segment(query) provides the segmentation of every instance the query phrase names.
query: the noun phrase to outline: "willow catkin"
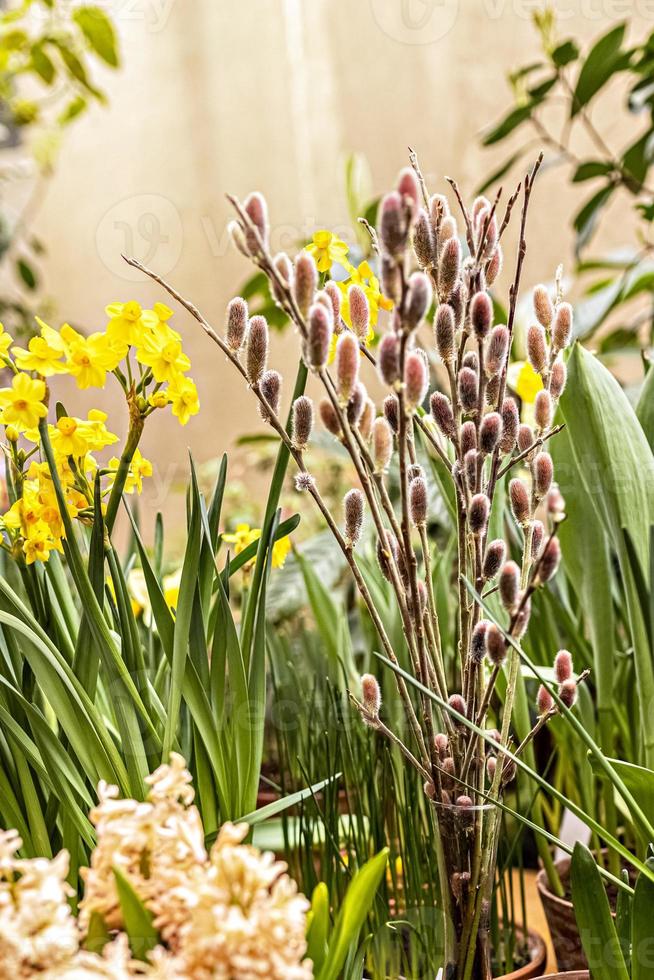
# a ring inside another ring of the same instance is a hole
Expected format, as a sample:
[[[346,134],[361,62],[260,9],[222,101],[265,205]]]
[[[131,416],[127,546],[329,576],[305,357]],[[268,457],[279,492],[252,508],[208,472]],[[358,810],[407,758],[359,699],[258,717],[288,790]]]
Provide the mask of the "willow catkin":
[[[264,421],[270,421],[273,416],[277,416],[279,412],[282,379],[280,374],[274,370],[267,370],[262,376],[260,382],[260,391],[267,404],[266,405],[260,404],[259,408],[261,416]]]
[[[412,410],[421,405],[425,398],[427,393],[429,380],[424,352],[417,350],[410,352],[405,359],[404,382],[407,407]]]
[[[358,342],[355,336],[349,331],[340,335],[336,348],[336,379],[339,398],[344,406],[350,398],[358,379],[360,360],[360,351]]]
[[[303,317],[307,315],[310,307],[313,302],[318,282],[318,269],[312,256],[307,251],[300,251],[295,260],[295,269],[293,289],[294,298],[299,310]]]
[[[391,388],[398,381],[400,372],[399,361],[399,339],[395,333],[388,333],[383,336],[378,347],[378,356],[377,361],[379,374],[383,382]]]
[[[547,289],[544,285],[540,284],[534,288],[533,297],[534,311],[538,320],[540,325],[547,329],[551,326],[554,314],[554,308]]]
[[[352,330],[360,341],[364,341],[367,337],[370,325],[370,309],[367,297],[363,289],[358,284],[354,284],[349,287],[348,296],[350,319]]]
[[[246,355],[246,374],[250,384],[255,384],[260,380],[266,369],[269,344],[269,334],[267,320],[262,315],[255,315],[250,320],[247,338]]]
[[[404,250],[406,244],[408,229],[402,197],[398,192],[391,192],[383,197],[379,207],[379,223],[378,232],[380,241],[385,251],[394,258],[399,257]]]
[[[227,344],[232,352],[238,352],[242,346],[245,338],[248,322],[248,307],[246,301],[241,297],[234,297],[227,306],[226,327],[225,335]]]
[[[454,358],[455,340],[455,325],[454,312],[452,308],[449,304],[443,303],[438,306],[435,317],[434,328],[436,347],[439,355],[445,364],[451,364]]]
[[[343,501],[344,515],[345,537],[346,543],[349,547],[354,548],[360,539],[363,525],[364,507],[364,498],[362,492],[358,489],[354,488],[346,493]]]
[[[313,370],[319,371],[325,367],[328,361],[332,334],[332,325],[333,315],[330,307],[329,311],[320,301],[311,305],[308,315],[306,350],[307,365]]]
[[[300,451],[305,450],[310,439],[314,421],[313,402],[308,396],[302,395],[297,398],[293,404],[292,417],[292,433],[293,445]]]
[[[258,192],[253,192],[246,199],[243,206],[245,212],[254,226],[264,249],[268,247],[268,232],[269,228],[267,204],[263,195]],[[257,241],[257,236],[250,227],[245,227],[245,241],[252,256],[258,254],[261,247]]]
[[[387,468],[391,460],[393,449],[393,433],[388,421],[385,417],[380,416],[374,420],[372,427],[372,454],[376,473],[383,473]]]

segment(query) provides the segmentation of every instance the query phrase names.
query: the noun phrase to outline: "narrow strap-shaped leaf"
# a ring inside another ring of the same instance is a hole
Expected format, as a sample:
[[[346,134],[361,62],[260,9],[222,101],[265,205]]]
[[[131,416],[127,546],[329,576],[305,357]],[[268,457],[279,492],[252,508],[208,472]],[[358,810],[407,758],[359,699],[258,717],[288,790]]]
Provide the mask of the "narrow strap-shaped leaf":
[[[631,971],[631,943],[632,921],[633,892],[623,888],[618,891],[616,906],[616,915],[615,920],[616,930],[627,968]],[[629,872],[624,868],[621,873],[621,880],[629,887]]]
[[[330,926],[330,908],[328,887],[325,882],[319,882],[312,894],[309,924],[307,931],[307,956],[313,963],[314,975],[318,975],[323,965],[327,955]]]
[[[600,877],[594,857],[584,844],[577,842],[574,848],[571,864],[571,880],[572,898],[581,941],[593,977],[597,980],[629,980],[629,976],[612,916],[605,887]]]
[[[114,867],[113,871],[125,929],[128,937],[132,953],[138,960],[147,960],[147,955],[159,942],[158,933],[154,926],[152,913],[148,910],[128,879],[118,868]]]
[[[632,906],[631,924],[632,928],[631,969],[631,980],[654,980],[654,961],[651,953],[654,948],[654,882],[640,874],[636,883]],[[654,859],[650,857],[647,862],[648,867],[654,871]]]

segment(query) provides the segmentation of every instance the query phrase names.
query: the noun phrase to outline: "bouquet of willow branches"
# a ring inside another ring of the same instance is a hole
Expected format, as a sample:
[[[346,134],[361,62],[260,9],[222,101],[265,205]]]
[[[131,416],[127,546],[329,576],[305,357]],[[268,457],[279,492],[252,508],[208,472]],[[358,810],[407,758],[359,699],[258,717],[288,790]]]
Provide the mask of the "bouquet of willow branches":
[[[397,187],[381,200],[377,231],[365,222],[377,257],[382,293],[392,304],[388,327],[373,357],[367,346],[372,311],[365,288],[353,283],[346,292],[319,270],[310,251],[301,251],[294,259],[270,252],[267,207],[260,193],[251,194],[243,204],[230,197],[237,214],[231,230],[236,246],[267,275],[274,299],[297,327],[302,362],[287,426],[279,418],[282,377],[267,367],[270,331],[263,316],[249,316],[245,301],[237,296],[228,306],[225,336],[218,335],[193,305],[162,283],[198,320],[244,378],[259,403],[261,415],[272,426],[297,465],[296,488],[311,495],[343,552],[376,631],[387,663],[394,671],[407,726],[394,731],[384,722],[379,683],[370,673],[362,678],[360,694],[350,696],[364,723],[391,741],[421,777],[433,810],[443,912],[445,977],[460,980],[491,977],[488,923],[500,821],[499,799],[516,772],[514,759],[562,704],[571,707],[577,694],[570,653],[560,650],[554,662],[558,699],[541,685],[537,699],[538,721],[519,746],[512,741],[512,714],[520,666],[518,642],[529,626],[531,594],[554,576],[561,556],[555,530],[564,510],[545,443],[556,431],[552,419],[567,376],[562,354],[572,335],[572,308],[562,300],[559,276],[554,297],[541,285],[534,292],[534,322],[528,333],[528,358],[542,384],[535,400],[533,425],[521,424],[517,402],[507,393],[507,372],[523,261],[528,203],[540,159],[525,180],[515,277],[510,288],[507,324],[494,325],[490,289],[502,266],[502,238],[521,188],[510,199],[501,222],[494,204],[480,196],[468,210],[451,181],[463,218],[464,255],[456,219],[443,195],[430,196],[414,155],[411,167],[401,173]],[[455,499],[458,551],[458,642],[456,651],[442,649],[427,532],[429,486],[416,452],[417,435],[444,467]],[[323,425],[346,447],[360,483],[345,495],[343,526],[326,505],[306,457],[315,415],[312,400],[303,394],[307,371],[313,372],[325,391],[317,411]],[[366,511],[374,528],[378,562],[393,591],[412,668],[405,672],[355,556]],[[509,478],[510,506],[523,542],[521,565],[508,559],[504,540],[488,538],[491,515],[504,506],[497,489]],[[380,411],[369,396],[361,375],[374,370],[388,391]],[[485,728],[499,677],[503,671],[501,731]],[[399,507],[392,502],[386,473],[396,459],[399,476]],[[438,360],[447,391],[429,392],[430,366]],[[487,595],[498,592],[502,618],[486,619]],[[426,319],[434,308],[432,334]]]

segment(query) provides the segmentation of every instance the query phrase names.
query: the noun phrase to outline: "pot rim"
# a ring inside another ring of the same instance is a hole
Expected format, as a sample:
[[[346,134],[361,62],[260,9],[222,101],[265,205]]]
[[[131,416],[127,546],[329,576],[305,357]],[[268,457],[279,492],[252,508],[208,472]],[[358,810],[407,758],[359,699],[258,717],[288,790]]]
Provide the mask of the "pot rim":
[[[532,972],[534,965],[540,963],[544,966],[547,959],[547,949],[544,937],[540,933],[531,928],[527,930],[528,946],[530,954],[530,961],[522,967],[507,974],[501,976],[496,980],[522,980],[533,976]],[[516,931],[520,930],[524,934],[522,927],[517,926]]]
[[[543,894],[545,894],[550,901],[560,907],[570,910],[574,909],[573,903],[568,899],[557,895],[550,890],[545,869],[541,868],[538,872],[536,878],[537,889]],[[565,856],[558,859],[554,862],[557,869],[562,868],[569,869],[571,861],[570,856]]]

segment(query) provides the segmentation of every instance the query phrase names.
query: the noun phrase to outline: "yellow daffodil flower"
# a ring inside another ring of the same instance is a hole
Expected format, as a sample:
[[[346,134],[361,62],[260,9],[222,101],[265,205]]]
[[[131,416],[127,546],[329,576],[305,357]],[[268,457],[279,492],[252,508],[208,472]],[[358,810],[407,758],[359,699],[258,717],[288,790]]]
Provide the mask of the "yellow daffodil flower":
[[[305,247],[307,252],[313,256],[319,272],[328,272],[334,263],[346,266],[346,258],[349,251],[348,245],[340,239],[332,232],[323,229],[315,232],[312,237],[312,242]]]
[[[190,361],[187,355],[183,353],[180,341],[175,333],[163,322],[159,322],[155,328],[145,333],[136,353],[137,360],[142,364],[151,368],[155,381],[159,383],[173,382],[182,374],[190,368]]]
[[[532,404],[535,400],[538,393],[543,387],[543,383],[541,377],[534,369],[529,361],[515,362],[509,367],[508,378],[509,383],[524,404]]]
[[[147,328],[157,321],[157,317],[151,318],[147,315],[150,311],[143,311],[139,303],[135,301],[131,301],[124,303],[114,303],[107,306],[104,311],[109,318],[106,328],[107,336],[111,339],[132,346],[137,346],[141,343]]]
[[[222,533],[222,541],[234,545],[233,553],[236,557],[251,544],[259,539],[261,535],[261,529],[251,528],[247,523],[238,524],[235,533]],[[286,536],[274,542],[272,554],[272,568],[283,568],[291,547],[290,536]]]
[[[170,401],[173,415],[178,418],[181,425],[186,425],[190,417],[198,413],[199,409],[199,399],[196,387],[192,379],[179,375],[167,388],[167,394]]]
[[[17,346],[12,348],[12,353],[15,359],[16,366],[22,371],[35,371],[43,377],[47,377],[57,374],[65,373],[68,369],[62,361],[66,352],[65,344],[60,334],[37,317],[36,319],[41,329],[40,335],[29,340],[27,349]]]
[[[57,420],[56,424],[48,427],[53,449],[56,455],[79,457],[85,456],[90,447],[83,426],[79,424],[80,420],[71,417],[63,416]]]
[[[30,534],[26,539],[23,545],[23,550],[27,565],[33,564],[36,561],[47,562],[51,551],[57,547],[57,543],[53,540],[48,527],[42,520],[35,525]]]
[[[37,427],[40,419],[47,415],[47,408],[43,402],[46,391],[45,382],[41,380],[35,380],[22,372],[14,376],[11,387],[0,389],[0,406],[2,410],[1,421],[6,425],[13,425],[20,431]]]
[[[7,359],[8,357],[8,351],[13,343],[13,337],[5,331],[4,325],[0,322],[0,358]]]
[[[348,293],[349,286],[353,284],[359,285],[363,290],[368,300],[370,315],[370,324],[373,328],[377,323],[380,309],[387,311],[393,310],[393,302],[381,292],[379,280],[374,274],[368,262],[364,261],[355,268],[351,264],[347,266],[350,276],[349,280],[336,283],[343,294],[341,310],[341,315],[344,321],[351,327]]]
[[[133,493],[135,490],[140,494],[143,488],[142,483],[144,477],[151,477],[153,472],[153,467],[151,462],[143,457],[139,449],[136,449],[130,465],[129,471],[125,482],[124,491],[129,494]],[[119,460],[116,456],[109,461],[108,468],[110,471],[110,480],[112,484],[119,465]]]
[[[61,335],[67,346],[68,353],[67,370],[75,377],[77,385],[80,389],[95,387],[104,388],[107,372],[113,371],[125,355],[127,349],[125,345],[101,333],[95,333],[85,337],[68,325],[64,325],[61,330]]]
[[[164,390],[158,390],[151,394],[148,399],[148,404],[154,408],[164,408],[169,402],[169,398],[167,392]]]

